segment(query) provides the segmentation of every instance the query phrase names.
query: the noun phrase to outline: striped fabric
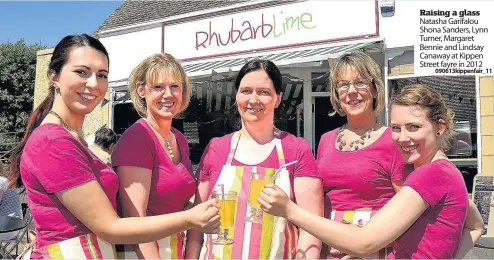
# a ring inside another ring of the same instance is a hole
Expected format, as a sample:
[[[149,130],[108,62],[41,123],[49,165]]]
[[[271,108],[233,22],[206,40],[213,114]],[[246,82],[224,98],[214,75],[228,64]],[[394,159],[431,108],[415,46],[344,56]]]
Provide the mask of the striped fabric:
[[[38,249],[34,249],[36,252],[41,254],[44,259],[60,260],[67,259],[116,259],[117,255],[114,246],[92,234],[88,234],[70,239]],[[28,252],[23,259],[27,258],[32,254]]]
[[[161,239],[156,242],[159,249],[159,254],[161,259],[183,259],[184,257],[185,248],[184,237],[185,237],[184,233],[179,233],[166,238]]]
[[[371,51],[372,50],[380,51],[383,47],[383,42],[378,39],[369,39],[361,42],[343,45],[339,44],[330,44],[322,46],[318,48],[314,48],[290,51],[281,51],[274,53],[262,55],[250,55],[250,57],[246,57],[200,62],[195,61],[185,62],[182,66],[189,77],[194,77],[207,75],[211,75],[213,69],[216,73],[223,73],[237,71],[247,62],[255,58],[271,60],[278,66],[317,61],[327,60],[329,58],[335,58],[341,56],[342,54],[361,50]]]
[[[337,222],[341,222],[347,224],[351,224],[356,225],[360,227],[365,226],[370,220],[377,212],[379,210],[373,210],[370,208],[364,208],[360,209],[342,211],[334,210],[330,212],[330,219]],[[386,259],[388,255],[393,251],[389,248],[385,248],[365,258],[366,259]],[[332,256],[328,252],[328,259],[338,259],[340,257]]]
[[[205,234],[205,242],[201,251],[200,259],[292,259],[295,254],[298,233],[296,227],[282,218],[263,213],[262,216],[263,223],[259,224],[246,221],[245,218],[250,216],[251,208],[248,202],[248,198],[250,186],[250,177],[251,173],[256,173],[260,179],[267,179],[274,175],[276,169],[253,166],[232,166],[231,163],[239,136],[238,132],[232,137],[231,146],[231,150],[227,162],[223,167],[216,184],[209,184],[214,185],[223,184],[225,192],[232,191],[238,193],[235,208],[235,215],[233,227],[228,232],[228,238],[233,239],[234,243],[230,245],[215,245],[211,242],[219,236],[215,234]],[[289,172],[283,168],[274,183],[278,186],[293,198],[293,194],[289,176]],[[280,166],[285,163],[283,151],[280,138],[275,139]]]
[[[184,242],[185,234],[182,232],[159,240],[155,242],[158,248],[160,259],[183,259],[185,251],[185,244]],[[119,259],[139,259],[134,249],[134,245],[124,245],[124,252],[119,252]]]

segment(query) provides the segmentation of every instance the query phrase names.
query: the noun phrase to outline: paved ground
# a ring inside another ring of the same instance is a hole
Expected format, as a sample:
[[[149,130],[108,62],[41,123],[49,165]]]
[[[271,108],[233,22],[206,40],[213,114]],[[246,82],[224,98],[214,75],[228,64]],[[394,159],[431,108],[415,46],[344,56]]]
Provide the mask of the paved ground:
[[[494,238],[481,238],[477,245],[466,255],[465,259],[494,259]]]

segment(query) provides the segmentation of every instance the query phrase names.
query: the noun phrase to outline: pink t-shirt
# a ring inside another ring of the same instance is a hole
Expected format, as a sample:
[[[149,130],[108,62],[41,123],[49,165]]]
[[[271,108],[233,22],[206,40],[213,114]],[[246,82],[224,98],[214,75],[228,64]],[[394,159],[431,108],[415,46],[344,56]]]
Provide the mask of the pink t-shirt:
[[[447,160],[436,160],[426,165],[419,167],[408,176],[403,186],[409,186],[422,196],[422,197],[430,206],[405,233],[400,236],[394,243],[394,257],[397,259],[433,259],[446,258],[451,259],[455,257],[460,244],[464,225],[467,216],[469,203],[467,190],[462,175],[453,163]]]
[[[323,181],[326,194],[325,201],[325,214],[327,218],[331,210],[348,210],[364,208],[380,209],[396,194],[391,183],[405,179],[405,164],[396,145],[392,142],[391,131],[389,127],[376,141],[368,146],[356,151],[340,151],[335,146],[338,130],[338,128],[323,135],[319,144],[317,160]]]
[[[150,190],[147,211],[148,216],[165,214],[182,211],[189,200],[195,193],[197,185],[193,175],[191,162],[189,158],[189,149],[187,141],[182,133],[172,127],[171,131],[175,136],[181,155],[181,161],[178,165],[174,165],[170,158],[165,152],[159,141],[155,133],[144,119],[140,119],[124,132],[118,142],[112,155],[112,164],[114,167],[123,166],[133,166],[148,169],[152,171]]]
[[[91,233],[88,228],[69,212],[56,196],[55,193],[74,187],[92,180],[98,181],[114,209],[116,209],[116,195],[118,188],[118,178],[114,171],[94,155],[63,128],[56,124],[44,124],[35,129],[27,142],[22,154],[20,168],[21,177],[26,188],[28,204],[32,214],[37,232],[36,241],[36,247],[40,248],[72,238]],[[33,252],[32,259],[40,258],[42,257]]]
[[[305,139],[297,137],[287,132],[281,132],[280,136],[286,164],[295,160],[299,161],[295,164],[287,167],[290,177],[293,190],[293,179],[299,177],[311,177],[320,178],[316,162],[309,146]],[[208,145],[204,153],[198,168],[199,176],[200,180],[210,180],[209,193],[212,191],[220,175],[222,168],[226,163],[230,148],[233,133],[218,138],[213,138]],[[279,168],[279,163],[276,146],[269,156],[257,166],[268,168]],[[232,165],[237,166],[245,166],[245,164],[233,159]]]

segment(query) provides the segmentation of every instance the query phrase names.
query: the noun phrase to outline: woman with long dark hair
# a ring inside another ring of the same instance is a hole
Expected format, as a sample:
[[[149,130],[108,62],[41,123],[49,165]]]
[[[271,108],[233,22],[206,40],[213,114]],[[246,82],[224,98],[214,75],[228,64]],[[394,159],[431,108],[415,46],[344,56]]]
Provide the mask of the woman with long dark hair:
[[[49,66],[50,89],[47,97],[30,116],[25,135],[11,157],[11,179],[19,185],[22,181],[26,189],[28,203],[32,213],[37,234],[32,250],[31,259],[116,259],[113,244],[134,244],[154,241],[191,228],[207,228],[216,229],[219,225],[217,201],[211,200],[190,210],[171,214],[142,218],[119,218],[116,212],[116,195],[118,188],[118,178],[114,171],[87,149],[83,136],[82,127],[84,119],[102,100],[108,90],[109,57],[105,47],[96,39],[85,34],[64,37],[55,48]]]

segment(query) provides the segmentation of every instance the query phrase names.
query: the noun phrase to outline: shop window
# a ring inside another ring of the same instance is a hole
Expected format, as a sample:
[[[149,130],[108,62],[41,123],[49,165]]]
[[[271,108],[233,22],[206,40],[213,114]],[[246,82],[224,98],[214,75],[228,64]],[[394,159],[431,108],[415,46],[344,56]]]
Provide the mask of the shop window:
[[[294,135],[299,137],[303,136],[304,129],[303,127],[304,123],[303,114],[303,80],[292,76],[288,74],[283,74],[282,79],[283,87],[284,91],[281,105],[279,107],[275,113],[275,126],[280,129],[289,132]]]

